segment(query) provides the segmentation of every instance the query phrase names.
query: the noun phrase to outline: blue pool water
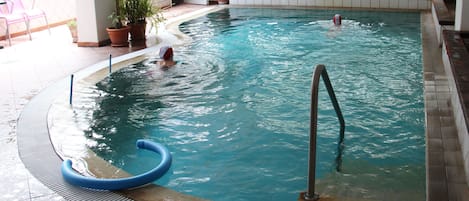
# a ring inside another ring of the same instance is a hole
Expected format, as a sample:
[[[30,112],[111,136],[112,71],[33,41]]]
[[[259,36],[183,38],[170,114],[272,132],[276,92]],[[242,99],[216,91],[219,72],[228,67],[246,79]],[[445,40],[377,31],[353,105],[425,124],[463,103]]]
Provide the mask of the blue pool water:
[[[420,18],[419,13],[365,12],[326,10],[295,10],[230,8],[180,24],[181,31],[193,38],[191,43],[181,47],[175,47],[175,59],[179,62],[175,68],[160,70],[155,64],[157,53],[145,60],[114,73],[88,90],[90,94],[75,99],[91,103],[92,107],[76,108],[76,112],[91,114],[84,117],[90,126],[83,131],[90,142],[89,147],[104,159],[134,174],[145,172],[159,162],[152,153],[135,152],[135,139],[146,138],[165,144],[173,155],[173,164],[168,174],[155,183],[184,193],[212,200],[296,200],[300,191],[306,190],[309,131],[309,106],[311,76],[316,64],[325,64],[344,115],[346,123],[343,172],[335,172],[335,160],[339,130],[337,118],[324,88],[320,87],[319,105],[317,178],[326,184],[360,189],[369,199],[384,192],[399,192],[391,195],[410,195],[401,200],[425,200],[424,123]],[[331,20],[334,13],[340,13],[344,18],[342,27],[334,27]]]

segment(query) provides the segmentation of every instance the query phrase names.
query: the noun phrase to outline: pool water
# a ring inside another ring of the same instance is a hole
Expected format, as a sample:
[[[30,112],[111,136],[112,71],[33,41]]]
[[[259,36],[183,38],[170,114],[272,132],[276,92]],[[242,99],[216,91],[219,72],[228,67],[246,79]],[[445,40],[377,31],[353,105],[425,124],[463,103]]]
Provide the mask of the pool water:
[[[157,52],[145,60],[118,71],[90,88],[88,94],[75,98],[89,106],[75,109],[77,113],[90,114],[81,116],[90,125],[83,129],[90,148],[107,161],[134,174],[145,172],[160,162],[153,153],[135,152],[135,140],[144,138],[165,144],[173,155],[173,164],[168,174],[154,183],[188,194],[212,200],[295,200],[300,192],[306,190],[308,161],[310,85],[312,72],[317,64],[325,64],[346,122],[343,172],[335,172],[335,161],[339,131],[338,121],[322,82],[320,87],[318,119],[317,175],[319,189],[337,197],[344,196],[379,200],[400,195],[401,200],[425,200],[424,108],[423,101],[420,13],[323,10],[300,10],[229,8],[180,24],[180,30],[193,38],[191,43],[181,47],[175,47],[175,58],[179,63],[173,68],[163,70],[156,66]],[[343,26],[335,27],[331,20],[336,12],[343,16]],[[356,191],[348,195],[339,195],[348,191]]]

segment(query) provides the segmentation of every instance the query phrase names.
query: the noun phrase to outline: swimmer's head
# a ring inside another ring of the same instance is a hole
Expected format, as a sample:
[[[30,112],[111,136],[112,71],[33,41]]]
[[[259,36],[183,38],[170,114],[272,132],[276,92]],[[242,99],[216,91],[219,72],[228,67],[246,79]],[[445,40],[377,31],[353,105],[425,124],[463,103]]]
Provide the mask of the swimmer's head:
[[[166,60],[172,60],[173,56],[173,51],[172,47],[168,46],[164,46],[160,48],[160,50],[159,55],[161,59]]]
[[[335,14],[333,18],[333,21],[334,25],[338,26],[342,24],[341,23],[342,18],[340,14]]]

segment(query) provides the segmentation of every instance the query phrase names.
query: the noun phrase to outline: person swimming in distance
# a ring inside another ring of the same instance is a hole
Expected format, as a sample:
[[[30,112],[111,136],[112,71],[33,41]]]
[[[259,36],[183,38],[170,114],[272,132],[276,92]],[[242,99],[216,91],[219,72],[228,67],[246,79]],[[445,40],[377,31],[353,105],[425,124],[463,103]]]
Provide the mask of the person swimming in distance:
[[[168,68],[173,66],[177,63],[173,60],[173,51],[172,47],[168,46],[164,46],[160,48],[159,56],[160,56],[161,61],[158,61],[158,64],[163,68]]]
[[[339,26],[342,24],[342,18],[340,14],[335,14],[333,18],[333,21],[334,25]]]
[[[334,25],[329,28],[329,30],[326,35],[329,38],[336,38],[337,36],[340,32],[342,28],[341,29],[342,21],[342,16],[339,14],[335,14],[332,19]]]

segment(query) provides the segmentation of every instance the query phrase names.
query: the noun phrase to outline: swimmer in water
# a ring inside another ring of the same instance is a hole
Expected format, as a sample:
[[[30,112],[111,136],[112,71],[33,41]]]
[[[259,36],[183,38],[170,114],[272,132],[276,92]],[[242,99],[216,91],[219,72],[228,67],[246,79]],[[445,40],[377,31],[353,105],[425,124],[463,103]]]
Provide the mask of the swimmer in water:
[[[162,60],[157,63],[163,68],[168,68],[173,66],[177,63],[173,60],[173,51],[172,47],[168,46],[164,46],[160,48],[160,50],[159,55]]]
[[[334,25],[339,26],[342,24],[342,18],[340,14],[335,14],[333,18],[333,21]]]

